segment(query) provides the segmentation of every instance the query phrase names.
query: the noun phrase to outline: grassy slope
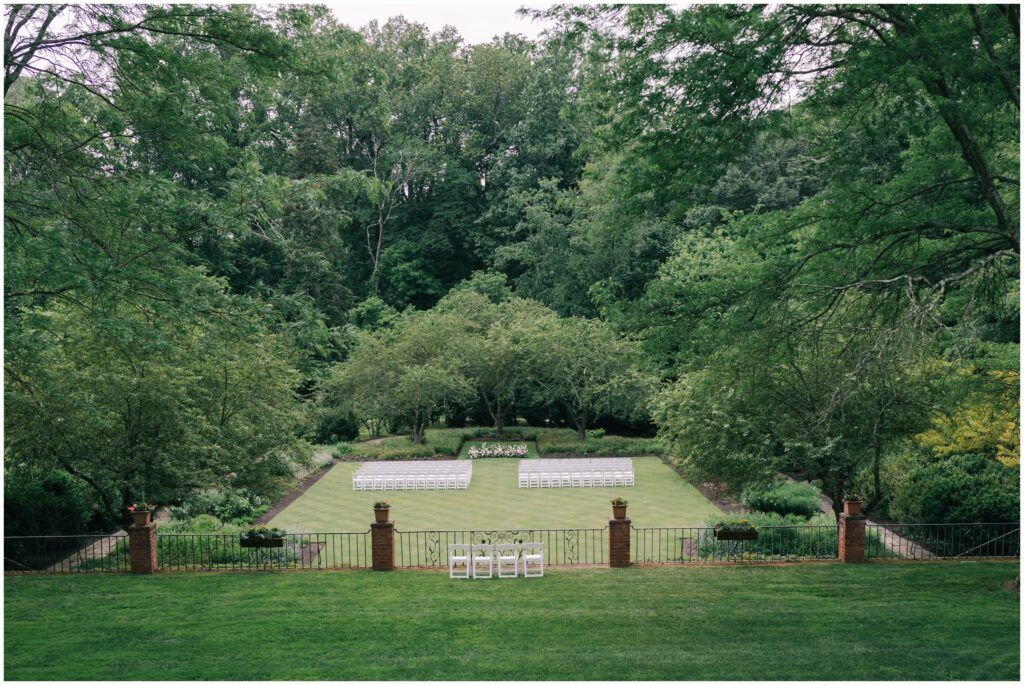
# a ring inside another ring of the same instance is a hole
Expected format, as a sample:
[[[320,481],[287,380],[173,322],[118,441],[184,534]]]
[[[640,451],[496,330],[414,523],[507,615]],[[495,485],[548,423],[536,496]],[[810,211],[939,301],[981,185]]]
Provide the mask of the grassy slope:
[[[412,572],[377,574],[370,572],[135,576],[13,577],[5,579],[5,679],[505,679],[617,679],[1017,679],[1019,674],[1019,598],[1000,588],[1000,582],[1019,573],[1018,564],[921,563],[896,565],[684,568],[554,571],[538,580],[451,581],[444,573]]]
[[[474,461],[472,482],[467,490],[439,491],[356,492],[352,490],[351,477],[360,464],[352,462],[340,463],[270,523],[293,532],[334,532],[367,530],[372,517],[372,502],[383,497],[392,503],[391,516],[398,530],[433,530],[604,527],[611,513],[609,499],[622,494],[631,501],[629,514],[635,526],[701,526],[707,516],[718,512],[717,508],[656,457],[636,457],[634,461],[637,485],[627,488],[518,489],[518,459],[487,459]]]

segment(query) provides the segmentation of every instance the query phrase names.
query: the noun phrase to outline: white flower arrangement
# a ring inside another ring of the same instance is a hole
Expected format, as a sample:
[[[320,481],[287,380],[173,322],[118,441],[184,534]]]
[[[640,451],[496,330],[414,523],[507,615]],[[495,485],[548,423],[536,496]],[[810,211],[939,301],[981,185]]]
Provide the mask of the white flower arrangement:
[[[523,443],[507,444],[493,444],[483,443],[479,446],[470,447],[468,454],[470,459],[485,458],[525,458],[528,454],[528,449],[527,445]]]

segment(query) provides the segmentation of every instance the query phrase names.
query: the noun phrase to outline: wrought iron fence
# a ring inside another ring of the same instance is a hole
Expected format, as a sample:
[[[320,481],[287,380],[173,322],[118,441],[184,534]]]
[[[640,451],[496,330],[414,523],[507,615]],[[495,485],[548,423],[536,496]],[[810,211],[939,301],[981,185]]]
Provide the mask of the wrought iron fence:
[[[759,527],[754,539],[718,539],[714,528],[689,528],[685,527],[667,528],[632,528],[631,555],[633,563],[704,563],[826,560],[838,558],[838,526],[777,526],[773,527]]]
[[[992,557],[1020,558],[1020,523],[1003,523],[927,524],[868,523],[866,527],[868,539],[880,540],[880,545],[866,546],[865,559],[897,558],[908,559],[977,558]]]
[[[123,533],[112,535],[9,536],[4,537],[4,573],[70,573],[126,571],[130,569],[130,562],[127,536]]]
[[[209,570],[254,570],[299,569],[309,570],[371,567],[370,533],[366,531],[361,533],[305,533],[287,534],[276,546],[244,547],[240,535],[202,534],[158,534],[157,543],[158,571]]]
[[[395,531],[395,547],[396,565],[400,567],[447,567],[449,544],[495,544],[540,542],[544,544],[545,564],[560,566],[607,564],[607,527],[587,529],[540,529],[484,530],[412,531]]]

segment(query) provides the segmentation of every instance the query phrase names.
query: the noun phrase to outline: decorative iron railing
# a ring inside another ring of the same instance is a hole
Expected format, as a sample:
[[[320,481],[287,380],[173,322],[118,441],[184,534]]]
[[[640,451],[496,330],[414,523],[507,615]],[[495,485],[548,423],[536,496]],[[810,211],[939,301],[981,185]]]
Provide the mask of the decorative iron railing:
[[[285,535],[279,546],[244,547],[239,535],[201,534],[158,534],[157,543],[158,571],[207,570],[259,570],[292,569],[319,570],[350,568],[366,568],[372,566],[370,534],[366,531],[359,533],[299,533]]]
[[[895,558],[920,560],[958,558],[1020,558],[1020,523],[1005,523],[910,524],[890,523],[867,523],[866,530],[868,539],[877,539],[881,544],[874,546],[865,546],[865,559]]]
[[[599,565],[607,563],[607,527],[586,529],[569,528],[565,529],[453,530],[443,531],[395,531],[395,558],[397,567],[447,567],[449,544],[463,544],[544,543],[545,564],[558,566]]]
[[[121,533],[113,535],[9,536],[4,537],[4,573],[70,573],[127,571],[130,567],[127,535]]]
[[[157,538],[158,571],[320,569],[370,568],[372,564],[371,533],[367,531],[335,533],[292,533],[272,542],[244,543],[238,534],[158,534]],[[833,560],[838,558],[839,529],[832,526],[761,526],[753,539],[720,539],[713,528],[673,527],[631,528],[630,552],[633,563],[707,563]],[[399,567],[447,567],[449,544],[543,543],[546,564],[557,566],[607,565],[609,528],[599,528],[394,531],[395,564]],[[864,554],[867,560],[893,559],[912,560],[964,558],[1020,558],[1020,523],[914,524],[867,523]],[[127,534],[121,532],[113,535],[5,536],[4,573],[71,573],[128,571],[131,567]]]
[[[706,563],[826,560],[838,558],[838,526],[779,526],[758,528],[754,539],[718,539],[714,528],[701,527],[649,528],[632,527],[631,554],[633,563]]]

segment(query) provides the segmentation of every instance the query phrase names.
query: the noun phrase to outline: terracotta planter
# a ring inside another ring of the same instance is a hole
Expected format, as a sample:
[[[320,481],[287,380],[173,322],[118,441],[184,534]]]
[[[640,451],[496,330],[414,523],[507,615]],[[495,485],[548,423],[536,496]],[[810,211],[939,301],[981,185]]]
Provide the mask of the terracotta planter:
[[[285,540],[282,536],[281,538],[241,538],[240,542],[240,546],[244,548],[279,548],[284,546]]]
[[[758,540],[758,533],[756,530],[734,531],[730,531],[715,529],[715,538],[719,540]]]
[[[375,522],[379,523],[383,523],[388,522],[390,509],[374,509]]]
[[[138,526],[146,526],[151,522],[152,512],[148,511],[134,511],[132,512],[133,525]]]
[[[851,515],[860,515],[862,511],[862,501],[858,500],[854,501],[852,500],[844,501],[844,513]]]
[[[626,511],[628,505],[612,505],[613,511],[613,518],[621,520],[626,518]]]

